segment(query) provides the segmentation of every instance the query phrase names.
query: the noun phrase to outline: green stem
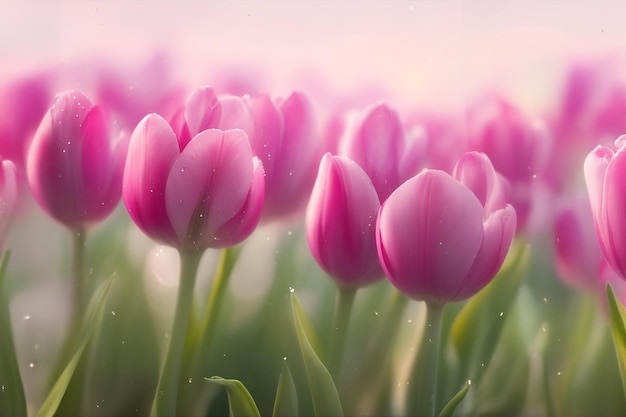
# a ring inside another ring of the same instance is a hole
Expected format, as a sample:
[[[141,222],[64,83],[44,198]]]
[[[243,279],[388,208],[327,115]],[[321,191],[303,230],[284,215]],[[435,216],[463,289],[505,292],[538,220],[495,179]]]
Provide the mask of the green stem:
[[[201,337],[200,346],[202,350],[206,352],[212,341],[218,321],[219,312],[224,299],[224,295],[227,289],[230,276],[240,252],[240,247],[230,247],[222,250],[221,256],[215,276],[212,285],[201,328]]]
[[[73,286],[74,312],[74,317],[79,323],[86,307],[86,301],[87,297],[86,284],[84,276],[85,264],[86,230],[82,229],[77,229],[73,235],[73,248],[72,271]]]
[[[330,335],[328,357],[329,370],[334,377],[337,384],[340,373],[341,365],[347,333],[349,319],[356,293],[356,288],[352,288],[338,287],[333,320]]]
[[[203,252],[199,251],[190,251],[180,250],[180,277],[177,302],[172,330],[170,334],[169,343],[164,364],[161,372],[155,397],[153,402],[152,415],[161,416],[172,416],[176,415],[177,400],[179,383],[182,369],[184,349],[193,302],[193,291],[198,268]]]
[[[430,416],[435,417],[437,414],[437,398],[438,370],[441,354],[440,344],[442,320],[443,314],[444,304],[432,303],[426,303],[426,321],[421,341],[413,367],[410,379],[410,386],[415,388],[408,397],[409,407],[408,411],[409,415],[420,416]]]

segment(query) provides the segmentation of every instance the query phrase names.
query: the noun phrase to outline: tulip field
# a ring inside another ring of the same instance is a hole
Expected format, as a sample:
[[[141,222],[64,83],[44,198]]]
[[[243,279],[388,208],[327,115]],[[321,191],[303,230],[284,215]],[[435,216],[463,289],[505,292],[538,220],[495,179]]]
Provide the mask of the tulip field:
[[[478,2],[474,5],[421,2],[250,2],[132,3],[17,3],[0,6],[0,235],[0,417],[143,416],[390,416],[573,417],[626,415],[626,32],[618,10],[587,1],[564,12],[560,4]]]

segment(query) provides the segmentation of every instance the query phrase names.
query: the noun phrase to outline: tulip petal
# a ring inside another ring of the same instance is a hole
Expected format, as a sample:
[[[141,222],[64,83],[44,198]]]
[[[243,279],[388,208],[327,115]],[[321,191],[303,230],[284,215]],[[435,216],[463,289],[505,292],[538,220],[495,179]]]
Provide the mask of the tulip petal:
[[[251,146],[255,155],[261,159],[265,171],[267,188],[266,192],[270,193],[274,183],[276,161],[282,159],[276,157],[282,149],[284,134],[284,120],[282,114],[270,98],[265,94],[261,94],[250,99],[247,103],[250,112],[255,124],[254,134],[250,138]]]
[[[478,200],[470,190],[443,171],[427,170],[407,181],[395,190],[383,205],[379,213],[377,242],[381,264],[391,282],[402,292],[415,299],[438,301],[446,301],[460,290],[462,281],[470,271],[483,240],[483,208]]]
[[[117,167],[117,161],[111,159],[111,142],[109,136],[109,131],[103,111],[100,106],[94,106],[86,116],[82,124],[81,132],[82,142],[82,181],[84,189],[81,196],[83,200],[82,205],[97,219],[104,218],[117,205],[121,192],[121,177],[117,178],[118,182],[112,184],[113,177],[117,177],[117,173],[122,171],[122,167]],[[109,198],[109,194],[112,185],[118,190]],[[118,168],[117,172],[112,168]]]
[[[584,167],[584,174],[596,231],[602,251],[612,267],[617,269],[617,262],[608,244],[609,238],[608,223],[605,208],[604,185],[609,165],[614,156],[614,152],[610,149],[602,146],[598,146],[585,158]]]
[[[211,128],[218,128],[218,122],[222,113],[222,108],[219,104],[217,96],[211,87],[205,86],[194,90],[186,102],[185,106],[184,115],[189,136],[183,146],[181,146],[181,152],[190,139],[202,131]]]
[[[132,133],[128,147],[123,180],[123,199],[130,216],[140,229],[149,236],[164,243],[171,244],[175,243],[177,239],[166,210],[165,197],[166,182],[172,165],[179,154],[177,139],[169,124],[160,116],[156,114],[151,114],[144,117]]]
[[[624,216],[626,208],[626,182],[623,175],[626,170],[626,148],[620,148],[614,155],[606,170],[606,175],[604,183],[603,202],[603,210],[606,214],[606,244],[612,256],[608,259],[614,263],[611,266],[623,276],[626,276],[626,216]]]
[[[217,237],[217,230],[227,222],[241,210],[248,196],[253,172],[252,154],[246,133],[241,130],[222,131],[217,129],[209,129],[199,133],[189,143],[172,166],[166,187],[166,205],[168,215],[180,242],[186,242],[194,247],[207,240]]]
[[[502,265],[507,254],[516,230],[516,215],[515,211],[511,205],[506,205],[504,208],[491,213],[484,223],[484,235],[482,244],[477,254],[471,269],[462,281],[462,286],[459,290],[449,301],[460,301],[468,298],[475,294],[488,284],[496,274]]]
[[[264,205],[265,180],[263,166],[259,158],[253,157],[253,175],[248,195],[240,211],[226,223],[219,228],[211,242],[205,242],[205,246],[219,248],[232,246],[238,244],[246,238],[253,232],[260,220]]]

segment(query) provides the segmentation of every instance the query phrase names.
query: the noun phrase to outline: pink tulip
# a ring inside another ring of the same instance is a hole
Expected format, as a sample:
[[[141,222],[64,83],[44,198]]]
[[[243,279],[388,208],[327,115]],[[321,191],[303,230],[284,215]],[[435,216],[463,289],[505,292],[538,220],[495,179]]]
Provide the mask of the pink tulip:
[[[543,186],[541,175],[547,163],[551,145],[551,137],[547,128],[542,121],[532,119],[511,103],[496,95],[489,95],[475,104],[468,112],[469,150],[484,152],[492,162],[495,169],[505,177],[511,183],[511,203],[515,208],[518,218],[518,228],[526,228],[528,220],[541,206],[541,201],[537,198],[539,194],[538,189]]]
[[[142,231],[153,239],[169,245],[194,251],[232,246],[244,240],[256,227],[262,211],[264,191],[264,175],[261,162],[253,155],[245,132],[237,129],[223,131],[216,129],[203,130],[192,137],[186,145],[182,146],[172,128],[162,117],[151,113],[142,119],[131,136],[123,183],[123,199],[130,216]]]
[[[414,146],[408,141],[399,114],[384,104],[379,104],[368,109],[362,117],[356,112],[348,116],[347,126],[339,145],[339,154],[347,156],[361,166],[371,179],[377,191],[380,200],[384,201],[394,189],[404,181],[417,173],[421,167],[419,163],[420,157],[412,152],[419,152],[420,148]],[[412,163],[406,163],[404,158],[408,158]]]
[[[193,137],[204,130],[212,128],[223,130],[242,129],[250,137],[254,129],[252,117],[242,98],[230,95],[217,95],[211,87],[205,86],[193,91],[182,108],[176,113],[170,122],[179,140],[181,151]]]
[[[10,79],[0,87],[0,137],[0,157],[14,162],[19,172],[23,172],[24,166],[25,152],[30,139],[37,128],[49,106],[51,101],[50,84],[51,75],[47,73],[35,74],[22,78]]]
[[[247,102],[255,124],[254,134],[250,138],[252,148],[255,154],[262,160],[266,175],[266,191],[263,218],[268,221],[294,214],[304,207],[310,195],[321,155],[320,142],[317,135],[312,105],[307,97],[300,93],[294,93],[285,100],[276,104],[266,95],[257,95]]]
[[[499,201],[500,197],[489,194],[499,192],[496,187],[491,189],[473,180],[469,181],[475,192],[460,181],[481,177],[493,179],[494,172],[469,174],[469,166],[456,170],[464,172],[459,180],[440,170],[425,170],[398,187],[382,205],[377,220],[377,244],[380,261],[387,277],[401,292],[413,299],[436,303],[459,301],[469,298],[489,283],[501,266],[511,244],[516,229],[516,215],[513,206],[497,204],[481,204],[481,200],[487,202]],[[490,165],[476,164],[477,169],[493,169]]]
[[[375,221],[380,204],[377,194],[367,174],[354,162],[345,157],[336,156],[326,153],[322,158],[312,194],[306,211],[306,232],[308,244],[313,256],[321,267],[342,287],[361,287],[381,279],[384,275],[377,257],[375,237]]]
[[[624,214],[626,210],[626,136],[622,135],[615,141],[616,151],[604,146],[597,146],[586,158],[584,164],[584,173],[597,237],[603,254],[609,264],[617,273],[626,278],[626,223]]]
[[[107,217],[118,204],[121,192],[121,181],[127,141],[121,139],[115,144],[111,144],[107,119],[101,107],[93,104],[85,95],[77,91],[68,91],[58,95],[53,105],[45,115],[35,134],[27,156],[27,178],[34,197],[41,207],[53,218],[72,229],[80,230]]]

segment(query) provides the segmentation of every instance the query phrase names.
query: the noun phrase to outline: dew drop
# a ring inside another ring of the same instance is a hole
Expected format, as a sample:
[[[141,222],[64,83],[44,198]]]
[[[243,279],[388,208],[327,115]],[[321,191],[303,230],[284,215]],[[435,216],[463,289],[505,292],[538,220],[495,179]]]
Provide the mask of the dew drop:
[[[180,171],[181,173],[185,172],[185,167],[181,167]]]
[[[286,361],[287,359],[286,355],[285,357],[284,355],[283,360]]]
[[[32,363],[29,363],[29,367],[32,368],[34,368],[34,363],[30,362]]]
[[[499,316],[502,317],[504,314],[504,312],[500,312]]]
[[[30,320],[31,316],[27,314],[28,315],[26,315],[22,318],[25,320]]]
[[[295,291],[295,289],[294,288],[290,286],[289,289],[289,291],[290,293],[294,293]]]
[[[374,313],[377,317],[379,314],[379,312],[378,311],[374,311]]]
[[[116,315],[116,312],[115,311],[111,311],[111,315],[114,316]]]
[[[189,378],[188,381],[189,385],[190,384],[193,382],[193,378]]]

